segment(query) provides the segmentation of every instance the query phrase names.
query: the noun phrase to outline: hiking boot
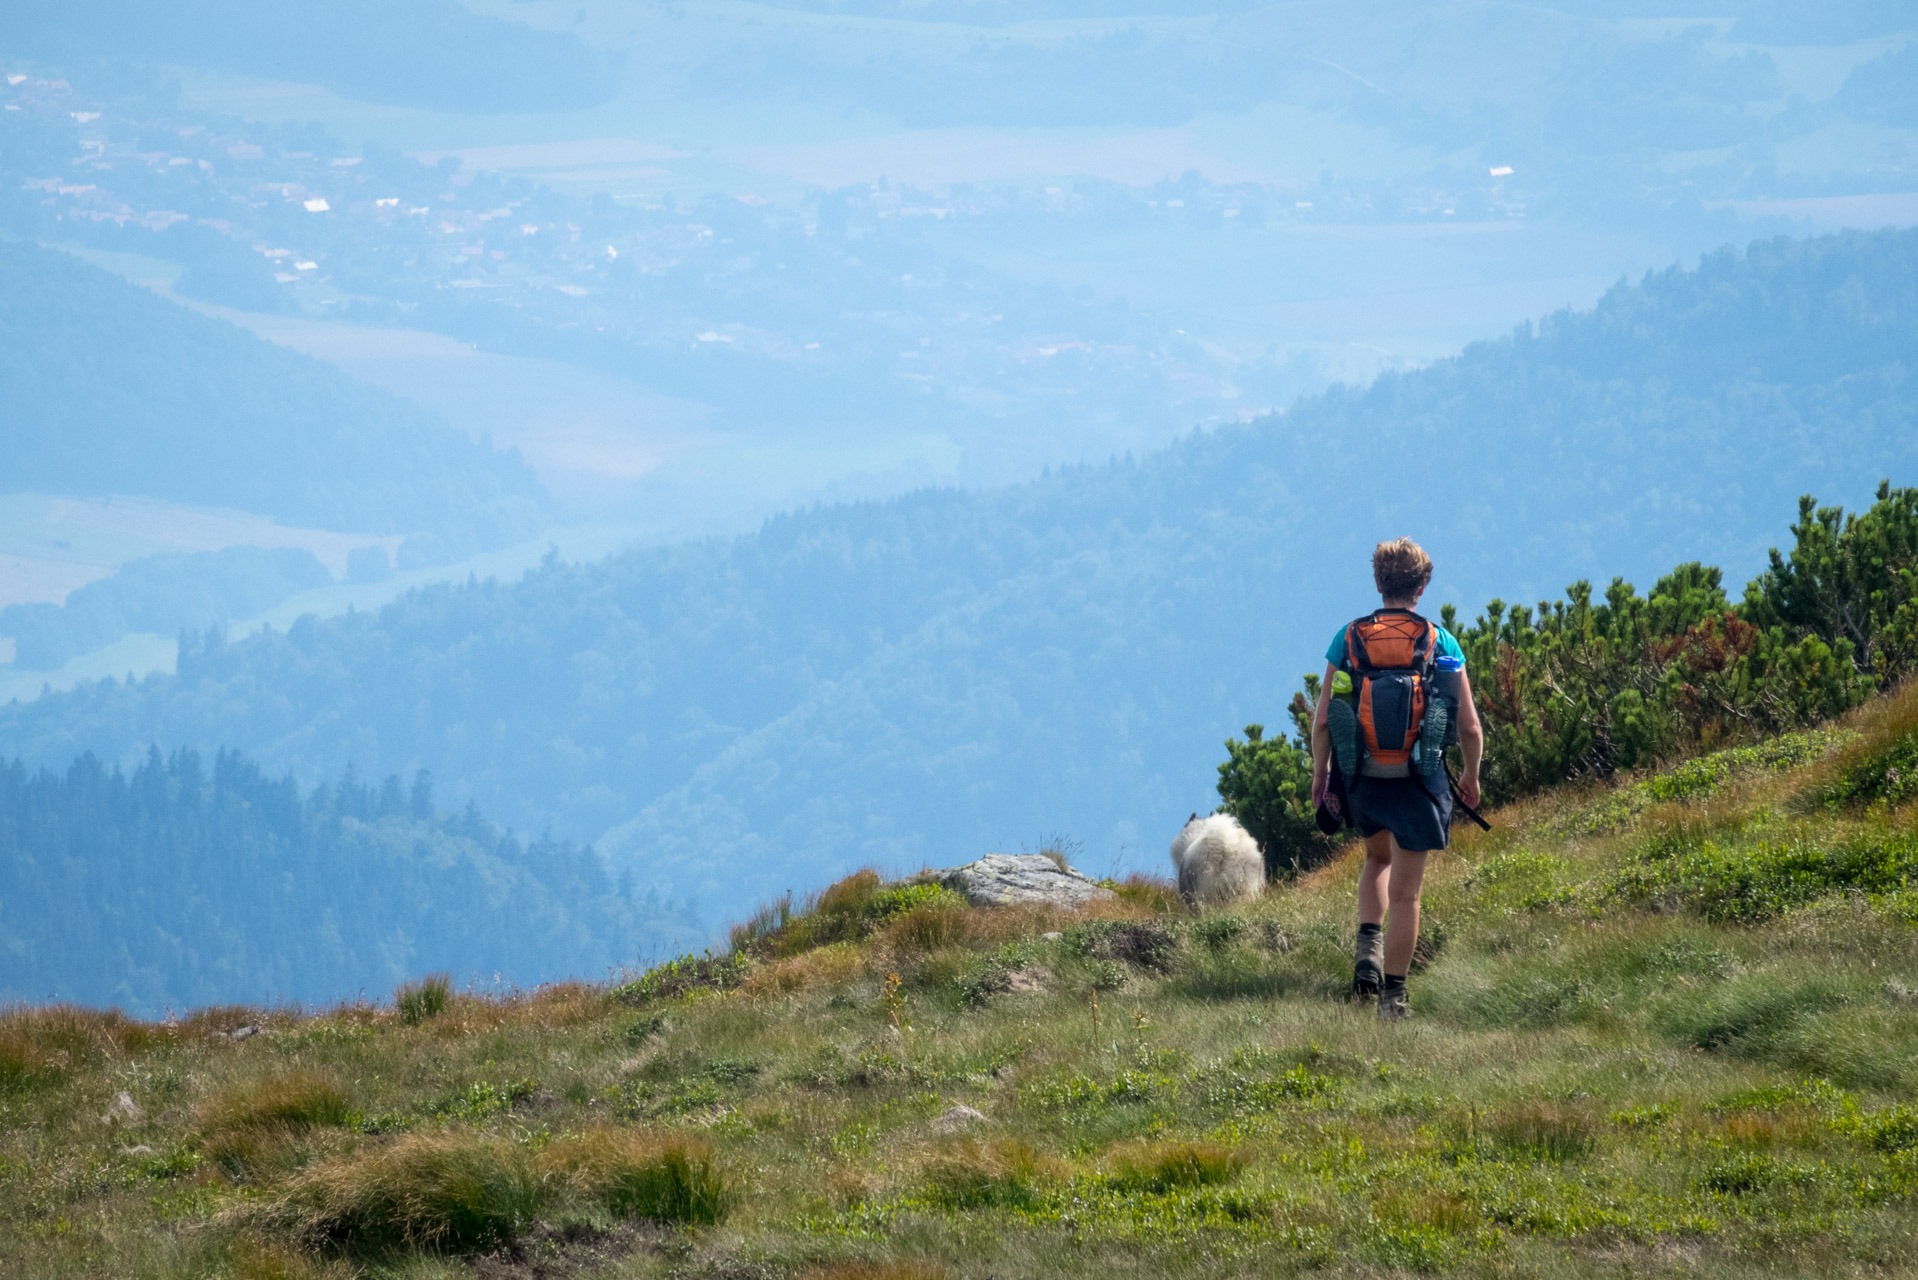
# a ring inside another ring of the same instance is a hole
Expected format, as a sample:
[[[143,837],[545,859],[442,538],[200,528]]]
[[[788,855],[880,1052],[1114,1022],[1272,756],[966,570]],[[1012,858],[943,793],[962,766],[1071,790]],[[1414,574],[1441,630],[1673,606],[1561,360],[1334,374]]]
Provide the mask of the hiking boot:
[[[1385,989],[1382,966],[1384,955],[1383,933],[1375,929],[1372,933],[1360,932],[1357,937],[1354,975],[1351,990],[1351,999],[1367,999],[1378,996]]]
[[[1379,994],[1378,1015],[1382,1022],[1398,1022],[1412,1016],[1404,991],[1399,990],[1388,993]]]

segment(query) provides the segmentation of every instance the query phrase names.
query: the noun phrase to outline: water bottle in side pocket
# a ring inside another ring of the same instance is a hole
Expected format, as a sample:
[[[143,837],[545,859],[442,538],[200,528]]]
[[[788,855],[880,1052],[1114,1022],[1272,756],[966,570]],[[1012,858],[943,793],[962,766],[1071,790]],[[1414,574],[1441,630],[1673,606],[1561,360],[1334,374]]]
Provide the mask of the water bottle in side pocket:
[[[1461,658],[1441,653],[1435,660],[1433,692],[1440,705],[1446,708],[1445,725],[1441,741],[1446,748],[1457,743],[1458,714],[1462,691],[1462,677],[1465,664]]]

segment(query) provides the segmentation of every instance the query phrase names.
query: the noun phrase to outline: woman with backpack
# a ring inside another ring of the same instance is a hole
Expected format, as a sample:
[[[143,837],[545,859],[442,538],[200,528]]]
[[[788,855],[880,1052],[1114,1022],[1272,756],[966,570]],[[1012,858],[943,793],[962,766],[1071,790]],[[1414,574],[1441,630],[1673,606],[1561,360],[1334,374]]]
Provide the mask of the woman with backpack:
[[[1314,803],[1359,829],[1367,846],[1358,889],[1359,929],[1352,991],[1355,997],[1377,996],[1379,1017],[1392,1022],[1408,1015],[1405,982],[1418,932],[1420,894],[1427,852],[1447,847],[1453,805],[1443,748],[1456,741],[1464,761],[1457,791],[1468,812],[1479,803],[1483,735],[1458,640],[1414,611],[1433,574],[1430,558],[1410,537],[1377,544],[1371,561],[1382,608],[1341,628],[1333,639],[1313,724]]]

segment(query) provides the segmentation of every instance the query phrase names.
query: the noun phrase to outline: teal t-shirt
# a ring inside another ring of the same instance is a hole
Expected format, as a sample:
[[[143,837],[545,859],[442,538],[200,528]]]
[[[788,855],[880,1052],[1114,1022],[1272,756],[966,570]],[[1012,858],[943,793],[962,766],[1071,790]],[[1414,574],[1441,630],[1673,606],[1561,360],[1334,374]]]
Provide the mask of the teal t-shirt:
[[[1434,623],[1439,655],[1457,658],[1464,670],[1465,657],[1457,640],[1442,626]],[[1338,667],[1344,660],[1346,648],[1346,626],[1341,626],[1336,633],[1326,655],[1327,664]]]

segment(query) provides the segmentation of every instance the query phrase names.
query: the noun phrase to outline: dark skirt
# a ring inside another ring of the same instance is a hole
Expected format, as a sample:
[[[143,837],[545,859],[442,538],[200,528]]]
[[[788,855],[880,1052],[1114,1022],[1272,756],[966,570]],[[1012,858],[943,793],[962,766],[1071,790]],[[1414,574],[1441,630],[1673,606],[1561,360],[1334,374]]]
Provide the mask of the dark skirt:
[[[1382,830],[1389,830],[1400,848],[1408,852],[1424,852],[1447,848],[1453,807],[1448,785],[1443,783],[1429,791],[1418,778],[1377,778],[1361,776],[1350,790],[1353,817],[1363,835],[1369,837]]]

